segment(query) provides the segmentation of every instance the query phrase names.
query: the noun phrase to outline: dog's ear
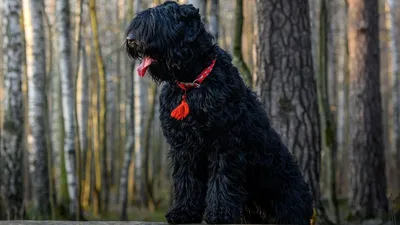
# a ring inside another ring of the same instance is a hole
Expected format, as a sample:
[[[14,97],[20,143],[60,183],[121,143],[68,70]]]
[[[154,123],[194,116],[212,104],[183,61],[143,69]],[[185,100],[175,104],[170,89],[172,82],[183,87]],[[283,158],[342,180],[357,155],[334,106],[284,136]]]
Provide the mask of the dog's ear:
[[[195,41],[195,40],[199,33],[200,33],[202,24],[201,23],[201,19],[199,11],[199,9],[194,7],[192,4],[185,4],[180,6],[181,15],[181,19],[185,22],[186,26],[185,27],[185,41],[187,42],[191,42]]]
[[[192,4],[182,4],[180,7],[181,15],[182,19],[200,19],[200,16],[199,9],[194,7]]]

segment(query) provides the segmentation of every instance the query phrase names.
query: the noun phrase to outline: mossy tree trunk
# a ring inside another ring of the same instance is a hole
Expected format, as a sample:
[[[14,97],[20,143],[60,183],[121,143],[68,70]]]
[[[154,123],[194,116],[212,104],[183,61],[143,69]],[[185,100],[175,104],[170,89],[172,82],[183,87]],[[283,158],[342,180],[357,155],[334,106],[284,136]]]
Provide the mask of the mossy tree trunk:
[[[235,21],[235,28],[233,44],[233,63],[238,67],[239,71],[243,77],[245,82],[248,86],[252,87],[252,76],[250,71],[248,67],[243,58],[242,45],[243,23],[244,19],[243,18],[243,0],[236,0]]]
[[[328,199],[330,208],[333,212],[336,223],[340,222],[339,212],[336,191],[336,167],[337,163],[336,156],[337,151],[336,128],[336,123],[334,119],[334,115],[331,109],[332,96],[330,96],[329,88],[333,69],[331,68],[336,66],[332,60],[335,56],[328,48],[329,42],[328,38],[330,29],[329,25],[333,22],[329,18],[327,0],[322,0],[320,7],[319,40],[319,55],[318,59],[319,69],[317,79],[318,94],[321,124],[321,129],[322,143],[326,154],[325,158],[327,167],[326,171],[328,187],[327,186],[328,194]]]
[[[75,124],[75,107],[73,77],[71,58],[70,26],[70,15],[69,0],[57,0],[57,15],[58,13],[57,24],[59,29],[58,40],[59,54],[60,58],[59,65],[61,77],[61,89],[62,95],[64,130],[64,155],[67,177],[69,200],[69,211],[71,218],[74,218],[80,214],[78,211],[80,202],[78,198],[78,183],[76,167],[76,150],[75,135],[76,131]]]

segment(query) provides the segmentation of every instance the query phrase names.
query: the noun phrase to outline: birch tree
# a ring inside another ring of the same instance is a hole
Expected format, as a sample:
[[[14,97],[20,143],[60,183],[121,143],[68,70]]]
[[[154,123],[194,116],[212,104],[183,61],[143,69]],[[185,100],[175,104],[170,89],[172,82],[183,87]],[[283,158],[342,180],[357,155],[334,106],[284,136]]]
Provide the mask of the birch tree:
[[[49,219],[51,214],[49,190],[49,176],[47,152],[45,130],[45,112],[46,108],[45,103],[45,71],[46,67],[45,50],[45,41],[43,16],[44,10],[44,4],[43,0],[23,0],[24,12],[24,18],[26,45],[26,59],[28,82],[28,120],[30,132],[28,136],[29,152],[29,168],[31,177],[33,196],[33,205],[35,213],[38,219]]]
[[[65,167],[64,152],[63,154],[64,129],[62,108],[61,87],[61,79],[57,64],[59,60],[59,54],[54,54],[52,59],[45,63],[53,63],[50,68],[49,73],[51,84],[47,84],[51,87],[51,98],[50,130],[51,130],[50,134],[52,153],[52,160],[54,177],[54,181],[56,198],[55,202],[58,207],[62,207],[67,206],[69,201],[67,181]],[[56,3],[54,2],[47,5],[49,9],[47,13],[53,17],[56,15]],[[58,52],[58,44],[54,41],[49,41],[49,47]],[[48,30],[52,31],[55,23],[48,22]],[[55,32],[50,32],[49,35],[52,38]]]
[[[63,111],[64,131],[64,155],[67,177],[69,200],[69,208],[72,218],[79,214],[77,211],[79,207],[77,205],[79,204],[78,197],[76,172],[75,127],[75,122],[74,117],[75,107],[72,70],[71,57],[70,12],[69,0],[57,0],[56,10],[57,8],[57,27],[59,28],[58,45],[60,59],[59,64],[61,79],[61,86]]]
[[[383,216],[388,212],[388,201],[386,195],[386,187],[383,134],[380,87],[380,79],[379,75],[380,69],[379,42],[379,23],[378,0],[348,0],[348,30],[349,58],[348,62],[350,79],[349,108],[349,118],[351,138],[350,163],[350,174],[349,174],[351,190],[349,200],[350,208],[350,215],[355,219],[364,219]]]
[[[2,134],[0,146],[0,171],[2,179],[0,181],[0,198],[5,203],[4,207],[6,215],[6,219],[22,219],[24,214],[23,195],[24,191],[23,186],[23,158],[24,146],[23,142],[24,128],[24,113],[22,87],[23,43],[21,26],[20,22],[21,10],[21,0],[3,0],[3,27],[4,41],[3,45],[5,51],[4,58],[4,100],[3,104],[4,114],[4,118],[2,122]]]
[[[144,135],[144,127],[146,102],[146,98],[147,88],[146,79],[141,79],[135,72],[134,77],[134,113],[135,129],[134,133],[135,139],[135,175],[135,190],[138,196],[137,200],[140,206],[147,207],[146,182],[143,169],[144,167],[145,156]],[[135,0],[134,5],[135,13],[141,12],[141,0]]]

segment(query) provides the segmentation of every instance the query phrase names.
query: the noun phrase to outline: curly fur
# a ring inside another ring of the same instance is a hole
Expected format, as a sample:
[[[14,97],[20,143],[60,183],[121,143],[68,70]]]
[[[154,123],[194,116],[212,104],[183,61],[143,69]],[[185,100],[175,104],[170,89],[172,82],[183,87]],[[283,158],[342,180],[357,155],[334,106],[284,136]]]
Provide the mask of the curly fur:
[[[199,10],[191,5],[181,5],[169,1],[156,7],[141,11],[131,22],[126,33],[129,40],[126,45],[128,55],[135,59],[140,59],[146,56],[155,60],[149,67],[149,73],[156,82],[164,83],[160,96],[160,119],[163,132],[171,148],[169,154],[173,169],[173,204],[166,215],[168,223],[199,223],[203,221],[210,223],[259,223],[310,224],[312,213],[313,201],[308,185],[304,180],[296,161],[271,125],[266,113],[254,92],[246,86],[237,68],[233,65],[231,56],[217,45],[213,43],[213,38],[205,29],[200,19]],[[205,79],[200,88],[192,89],[186,94],[191,113],[182,122],[171,117],[170,113],[181,101],[182,91],[174,81],[192,82],[201,71],[209,65],[215,57],[217,62],[210,75]]]

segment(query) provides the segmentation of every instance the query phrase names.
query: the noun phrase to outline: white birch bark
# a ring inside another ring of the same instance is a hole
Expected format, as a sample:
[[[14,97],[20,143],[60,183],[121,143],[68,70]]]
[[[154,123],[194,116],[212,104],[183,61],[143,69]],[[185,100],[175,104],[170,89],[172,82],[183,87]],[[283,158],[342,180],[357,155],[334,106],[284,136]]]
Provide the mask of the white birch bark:
[[[389,107],[392,107],[393,112],[392,117],[393,118],[392,125],[391,133],[392,137],[392,147],[391,156],[396,156],[395,166],[394,171],[399,171],[400,168],[399,163],[400,165],[400,84],[399,61],[399,51],[398,47],[400,43],[397,42],[399,33],[398,26],[400,24],[396,24],[396,14],[399,5],[398,0],[387,0],[386,5],[388,12],[388,27],[390,34],[390,54],[391,58],[390,63],[390,72],[392,76],[391,84],[392,96],[390,104],[389,102]],[[396,189],[399,190],[400,188],[400,173],[396,172],[397,181],[396,182]]]
[[[23,155],[24,147],[23,143],[24,125],[24,113],[22,87],[22,64],[23,44],[20,20],[21,12],[21,0],[3,0],[3,15],[4,53],[4,101],[2,105],[4,112],[4,118],[2,125],[2,130],[0,148],[0,171],[2,179],[0,181],[0,197],[5,203],[4,207],[6,215],[6,219],[22,219],[24,210],[23,201]]]
[[[45,103],[45,71],[46,67],[45,50],[45,40],[43,15],[44,11],[43,7],[44,5],[43,0],[23,0],[24,12],[24,18],[26,45],[26,56],[28,83],[28,114],[29,132],[28,136],[29,152],[29,170],[31,175],[33,204],[36,218],[47,219],[51,216],[49,189],[49,177],[47,151],[45,131],[45,112],[46,108]]]
[[[59,28],[58,41],[59,53],[60,59],[59,64],[61,79],[61,86],[63,110],[64,132],[64,153],[65,165],[67,176],[67,180],[69,199],[70,206],[69,207],[71,215],[75,216],[77,212],[77,190],[76,167],[76,160],[75,156],[76,152],[75,147],[75,125],[74,114],[75,110],[72,74],[71,55],[70,16],[69,0],[58,0],[56,6],[58,16],[57,17],[57,27]]]
[[[52,155],[54,167],[55,183],[55,188],[58,197],[57,202],[60,203],[63,201],[62,190],[63,183],[62,170],[62,166],[61,159],[63,147],[63,129],[64,131],[63,122],[62,108],[61,93],[61,85],[60,74],[57,70],[52,74],[51,85],[52,92],[51,95],[51,103],[52,101],[51,108],[52,106],[51,113],[51,137]]]
[[[135,130],[134,132],[135,140],[134,144],[135,148],[135,185],[136,191],[140,204],[145,204],[146,202],[145,187],[143,165],[145,153],[144,154],[145,149],[144,142],[144,118],[146,102],[146,85],[144,84],[145,80],[141,78],[134,72],[134,112]]]
[[[147,98],[146,94],[147,90],[146,80],[138,76],[135,67],[134,80],[134,112],[135,129],[134,133],[135,139],[135,174],[135,190],[138,196],[137,201],[138,199],[140,205],[144,205],[147,201],[145,192],[146,190],[144,178],[143,163],[145,159],[144,148],[144,123],[145,119],[144,117],[145,113],[145,109]],[[135,12],[138,13],[141,9],[141,0],[135,0],[134,5]]]

